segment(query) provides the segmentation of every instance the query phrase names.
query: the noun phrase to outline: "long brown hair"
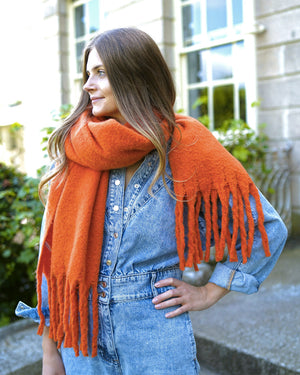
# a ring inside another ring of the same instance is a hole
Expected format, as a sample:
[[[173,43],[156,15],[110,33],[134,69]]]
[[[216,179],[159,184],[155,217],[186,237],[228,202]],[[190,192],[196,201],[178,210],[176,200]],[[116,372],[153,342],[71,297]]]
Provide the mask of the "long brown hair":
[[[165,184],[165,174],[167,145],[161,123],[163,118],[171,135],[176,126],[173,108],[176,96],[175,88],[170,71],[157,45],[149,35],[137,28],[121,28],[107,31],[96,36],[86,47],[83,56],[83,84],[88,80],[86,66],[90,51],[95,47],[105,68],[119,111],[125,119],[134,128],[152,142],[158,152],[160,162],[150,188],[161,175]],[[89,94],[82,89],[81,96],[77,105],[71,114],[58,129],[53,132],[48,143],[48,151],[50,158],[55,161],[55,168],[42,178],[39,189],[41,198],[44,185],[58,174],[67,170],[67,160],[64,145],[70,130],[84,110],[91,104]]]

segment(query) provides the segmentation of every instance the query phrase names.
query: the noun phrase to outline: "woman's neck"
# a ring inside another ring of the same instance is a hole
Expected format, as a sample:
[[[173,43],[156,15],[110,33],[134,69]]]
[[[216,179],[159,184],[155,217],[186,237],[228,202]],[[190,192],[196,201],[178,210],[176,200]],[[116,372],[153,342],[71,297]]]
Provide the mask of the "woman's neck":
[[[143,159],[140,160],[134,164],[126,168],[125,183],[125,189],[126,189],[130,181],[134,174],[142,163],[143,161]]]

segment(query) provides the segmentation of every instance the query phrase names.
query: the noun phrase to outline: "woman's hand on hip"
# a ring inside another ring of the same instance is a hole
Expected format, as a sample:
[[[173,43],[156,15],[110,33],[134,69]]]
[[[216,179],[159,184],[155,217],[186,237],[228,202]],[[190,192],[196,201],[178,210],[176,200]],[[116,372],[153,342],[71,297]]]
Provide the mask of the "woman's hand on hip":
[[[171,318],[179,315],[187,311],[198,311],[207,309],[229,292],[229,291],[213,283],[208,283],[204,286],[198,287],[193,286],[181,280],[173,278],[168,278],[155,283],[155,287],[158,288],[172,286],[175,288],[158,295],[152,301],[154,304],[156,309],[164,309],[170,307],[182,305],[173,311],[166,314],[166,318]]]

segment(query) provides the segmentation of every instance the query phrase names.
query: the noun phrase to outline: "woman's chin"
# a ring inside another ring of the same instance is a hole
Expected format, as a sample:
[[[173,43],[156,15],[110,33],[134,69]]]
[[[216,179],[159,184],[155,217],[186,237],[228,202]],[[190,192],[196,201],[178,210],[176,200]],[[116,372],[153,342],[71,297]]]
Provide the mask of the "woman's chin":
[[[93,106],[92,111],[93,116],[100,118],[104,117],[105,116],[101,111],[96,108],[94,108]]]

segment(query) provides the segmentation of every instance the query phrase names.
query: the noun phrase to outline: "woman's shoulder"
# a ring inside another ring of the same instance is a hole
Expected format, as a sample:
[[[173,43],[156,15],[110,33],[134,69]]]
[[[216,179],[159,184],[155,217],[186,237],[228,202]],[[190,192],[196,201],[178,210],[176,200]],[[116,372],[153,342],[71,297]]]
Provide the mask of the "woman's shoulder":
[[[215,138],[208,128],[204,125],[198,120],[190,116],[180,113],[175,113],[175,121],[178,126],[179,126],[180,130],[185,132],[187,136],[188,134],[193,135],[195,134],[215,139]]]

